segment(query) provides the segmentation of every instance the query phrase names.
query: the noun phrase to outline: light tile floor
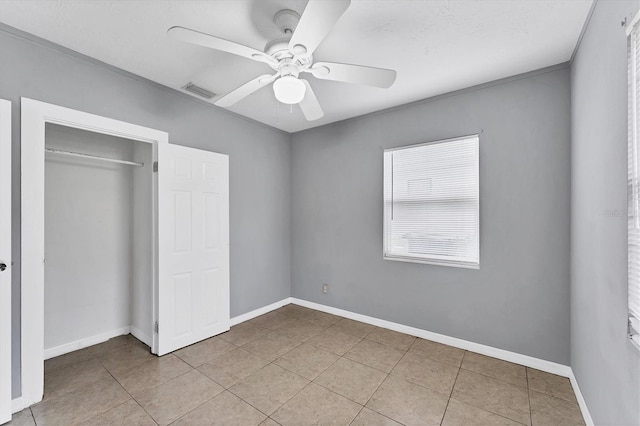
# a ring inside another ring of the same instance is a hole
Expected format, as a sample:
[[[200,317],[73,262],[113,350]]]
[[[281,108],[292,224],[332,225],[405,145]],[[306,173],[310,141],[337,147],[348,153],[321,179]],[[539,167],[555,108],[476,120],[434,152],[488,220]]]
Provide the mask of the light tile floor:
[[[45,364],[45,393],[43,401],[15,415],[10,425],[274,425],[339,424],[364,425],[584,425],[569,379],[474,353],[294,305],[289,305],[234,327],[228,332],[159,358],[150,354],[148,348],[130,336],[123,336],[98,345],[48,360]]]

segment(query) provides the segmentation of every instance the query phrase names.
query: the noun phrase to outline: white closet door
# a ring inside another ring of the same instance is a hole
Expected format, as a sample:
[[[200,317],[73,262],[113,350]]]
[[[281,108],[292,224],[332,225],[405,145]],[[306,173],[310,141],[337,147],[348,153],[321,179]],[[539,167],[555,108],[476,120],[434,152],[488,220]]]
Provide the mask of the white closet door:
[[[0,424],[10,421],[12,416],[11,405],[11,278],[11,105],[9,101],[0,99],[0,264],[0,393]]]
[[[158,271],[158,356],[229,330],[230,325],[229,296],[229,187],[228,156],[171,144],[163,144],[158,149]]]

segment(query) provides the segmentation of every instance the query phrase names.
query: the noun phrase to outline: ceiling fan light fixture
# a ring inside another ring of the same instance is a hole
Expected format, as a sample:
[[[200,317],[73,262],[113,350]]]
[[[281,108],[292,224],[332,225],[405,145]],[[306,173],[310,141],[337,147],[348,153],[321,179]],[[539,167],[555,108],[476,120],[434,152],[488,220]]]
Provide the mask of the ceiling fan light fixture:
[[[277,79],[273,84],[273,88],[276,99],[280,102],[286,104],[296,104],[302,101],[304,98],[306,90],[304,83],[294,76],[289,75]]]

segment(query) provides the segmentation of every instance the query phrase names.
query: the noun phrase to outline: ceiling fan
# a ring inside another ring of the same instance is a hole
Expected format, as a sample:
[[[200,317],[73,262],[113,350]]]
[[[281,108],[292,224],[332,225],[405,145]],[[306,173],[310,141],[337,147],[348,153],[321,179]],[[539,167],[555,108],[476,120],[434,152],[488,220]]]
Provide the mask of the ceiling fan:
[[[301,73],[309,73],[319,79],[361,84],[382,88],[388,88],[394,83],[397,71],[359,65],[325,62],[313,62],[313,53],[349,6],[351,0],[309,0],[301,17],[297,12],[287,9],[279,11],[274,17],[274,23],[282,31],[283,35],[267,43],[263,52],[247,46],[176,25],[168,30],[168,35],[174,39],[230,53],[260,62],[265,63],[275,70],[274,74],[261,75],[233,90],[214,102],[217,106],[228,107],[267,85],[273,83],[274,96],[281,102],[287,104],[299,104],[303,114],[309,122],[323,117],[324,113],[308,81],[299,77]]]

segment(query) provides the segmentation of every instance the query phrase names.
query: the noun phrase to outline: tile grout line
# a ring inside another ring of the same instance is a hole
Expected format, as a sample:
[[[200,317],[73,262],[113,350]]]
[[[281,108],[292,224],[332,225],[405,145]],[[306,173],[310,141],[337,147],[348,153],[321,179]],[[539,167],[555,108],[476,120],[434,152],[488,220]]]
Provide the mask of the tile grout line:
[[[171,423],[173,423],[179,419],[190,413],[194,410],[205,404],[213,399],[226,390],[226,388],[198,370],[198,368],[190,364],[179,356],[174,353],[178,351],[174,351],[166,355],[172,355],[187,365],[190,369],[164,382],[151,387],[144,391],[149,391],[157,388],[169,382],[185,375],[194,371],[199,373],[209,380],[222,388],[223,390],[196,407],[184,414],[173,420]],[[123,389],[131,398],[136,404],[141,407],[157,426],[158,422],[153,417],[140,403],[118,380],[102,363],[101,359],[100,361],[102,366],[111,376]],[[223,353],[206,362],[212,361],[217,358],[225,353]],[[195,342],[192,346],[197,344],[201,342]],[[98,417],[95,416],[91,418]]]
[[[253,406],[250,402],[245,400],[240,396],[234,393],[234,395],[235,395],[243,401],[250,405],[260,412],[267,416],[269,418],[281,408],[288,402],[301,392],[304,389],[309,386],[310,383],[313,383],[309,380],[301,389],[296,392],[289,398],[284,402],[277,407],[271,414],[268,414],[263,411],[257,407]],[[298,375],[297,374],[292,372],[291,373]],[[276,423],[278,423],[279,424],[280,423],[276,421]]]
[[[319,383],[314,382],[310,382],[317,386],[321,387],[326,390],[330,392],[348,400],[356,404],[364,407],[364,405],[358,402],[347,396],[341,394]]]
[[[464,350],[463,356],[460,362],[460,365],[457,372],[448,398],[447,403],[443,412],[442,417],[440,421],[440,426],[443,423],[453,394],[454,389],[458,379],[458,377],[462,368],[462,364],[466,355],[468,351]]]
[[[357,360],[355,360],[348,358],[343,355],[339,357],[344,359],[358,364],[366,367],[371,368],[379,372],[389,375],[390,373],[380,369],[364,363]],[[400,357],[400,358],[392,368],[392,371],[396,364],[404,357]],[[348,352],[344,354],[346,355]]]
[[[35,426],[38,426],[37,422],[33,413],[33,412],[30,407],[28,407],[31,417]]]
[[[305,389],[311,385],[312,381],[309,381],[308,383],[295,393],[275,410],[269,416],[269,417],[274,414],[290,401],[294,398]],[[275,421],[278,423],[280,422]]]
[[[531,426],[531,424],[527,425],[521,422],[505,416],[501,414],[496,413],[485,408],[479,407],[468,402],[459,400],[451,397],[450,399],[454,400],[455,401],[469,406],[475,408],[485,411],[497,417],[500,417],[509,421],[515,423],[522,426]]]
[[[240,347],[236,347],[235,349],[225,352],[202,364],[198,367],[193,366],[181,358],[177,355],[173,355],[182,361],[192,369],[167,381],[162,384],[165,384],[192,371],[196,371],[209,380],[222,388],[222,391],[213,396],[202,403],[173,420],[170,425],[174,423],[180,419],[186,416],[195,410],[206,404],[226,391],[229,390],[221,384],[217,382],[210,377],[199,370],[198,368],[210,362],[211,362],[227,353],[232,352]],[[159,385],[152,388],[154,389],[162,385]],[[232,393],[234,395],[239,398],[238,396]],[[172,354],[177,351],[175,351],[170,354]]]
[[[414,341],[404,352],[400,358],[396,362],[389,372],[383,372],[387,375],[385,377],[376,388],[372,394],[362,406],[362,407],[354,419],[349,423],[351,424],[365,408],[367,408],[386,418],[388,418],[400,424],[404,424],[394,419],[393,419],[366,406],[383,384],[391,374],[391,373],[408,352],[409,348],[416,342]],[[366,337],[361,340],[365,340]],[[368,366],[372,369],[373,367]],[[368,336],[371,332],[367,334]],[[381,342],[376,342],[381,344]],[[356,361],[350,360],[356,362]]]
[[[416,336],[412,336],[407,334],[392,330],[385,329],[380,327],[374,326],[375,328],[370,332],[362,339],[364,339],[389,347],[402,351],[408,352],[409,350],[415,343],[420,338]],[[412,343],[405,349],[400,348],[389,343],[377,340],[372,339],[368,339],[369,335],[370,335],[374,332],[376,328],[400,334],[404,336],[408,336],[413,339]]]
[[[485,375],[474,371],[462,368],[464,361],[464,357],[469,353],[475,353],[471,351],[466,350],[461,361],[457,376],[448,401],[447,404],[447,410],[451,399],[458,402],[474,407],[492,414],[523,425],[523,426],[527,426],[518,421],[510,418],[503,415],[490,410],[484,407],[480,407],[469,402],[463,401],[453,398],[453,391],[459,375],[462,370],[500,381],[501,382],[512,385],[518,386],[511,383],[498,379],[494,377]],[[528,389],[528,380],[527,382],[527,391]],[[529,426],[531,426],[531,422],[529,422]],[[444,414],[443,416],[442,422],[444,419]],[[445,410],[445,416],[446,414],[446,408]]]
[[[584,423],[586,423],[583,414],[582,416],[582,412],[580,409],[580,405],[576,402],[570,401],[565,399],[540,390],[533,389],[529,389],[529,393],[534,392],[561,402],[571,404],[576,406],[583,422]]]
[[[528,372],[529,367],[524,366],[520,364],[511,363],[505,360],[504,362],[520,366],[525,368],[526,386],[522,386],[491,376],[484,374],[480,372],[463,368],[461,363],[460,369],[471,373],[480,375],[484,377],[498,381],[509,385],[521,387],[526,387],[527,391],[527,395],[529,403],[529,413],[530,415],[529,426],[532,424],[531,416],[530,397],[529,398]],[[493,414],[500,417],[522,424],[518,421],[505,416],[499,413],[497,413],[486,408],[477,406],[468,402],[462,402],[465,404],[475,407]],[[470,351],[465,351],[465,356],[467,352],[475,353]],[[453,399],[457,401],[457,399]]]
[[[523,367],[525,370],[526,386],[514,385],[516,384],[491,376],[487,375],[477,371],[467,369],[462,367],[464,360],[464,356],[460,365],[460,369],[471,373],[480,375],[509,385],[522,387],[526,387],[527,391],[527,395],[529,406],[529,426],[533,425],[532,424],[531,412],[530,397],[530,393],[528,377],[528,371],[530,367],[527,367],[520,364],[512,363],[508,361],[499,360],[506,363],[515,365]],[[499,413],[497,413],[486,408],[480,407],[477,406],[468,402],[463,402],[463,403],[483,410],[493,414],[500,417],[522,424],[518,421],[505,416]],[[465,355],[470,352],[475,354],[475,352],[469,351],[465,351]],[[457,399],[453,399],[457,401]]]
[[[152,420],[157,426],[158,424],[155,419],[147,411],[129,392],[117,379],[112,373],[112,372],[107,369],[102,362],[102,360],[100,360],[101,365],[108,373],[113,379],[129,396]],[[103,414],[107,411],[110,411],[108,410],[105,411],[97,415],[92,417],[87,420],[91,420]],[[128,401],[126,401],[121,404],[120,404],[115,407],[111,407],[114,408],[118,407],[121,405],[127,402]]]
[[[406,349],[399,349],[398,347],[385,343],[365,338],[375,330],[371,330],[365,337],[361,337],[359,341],[348,351],[343,355],[338,358],[332,365],[336,363],[340,358],[357,363],[366,367],[371,368],[386,374],[385,379],[378,385],[376,389],[365,403],[361,404],[357,401],[355,401],[349,397],[341,394],[319,383],[314,382],[321,375],[319,374],[312,382],[317,385],[320,386],[329,391],[347,399],[357,404],[362,406],[362,407],[358,414],[364,409],[377,390],[381,387],[383,382],[391,375],[391,373],[404,357],[410,352],[410,348],[419,340],[416,337],[410,346]],[[367,340],[371,342],[380,344],[386,347],[392,348],[397,350],[403,352],[402,356],[396,362],[392,368],[390,372],[383,371],[358,361],[347,358],[345,356],[351,349],[364,340]],[[408,381],[410,383],[421,387],[428,390],[441,394],[442,393],[435,390],[420,384]],[[417,356],[441,363],[445,365],[450,365],[450,364],[435,360],[429,357],[425,357],[420,355],[414,354]],[[383,416],[399,423],[398,421],[389,417],[370,408],[369,409]],[[460,367],[458,367],[458,372],[459,374]],[[323,371],[323,372],[329,369],[329,367]],[[311,344],[311,345],[315,347],[315,345]],[[322,348],[317,348],[322,350]],[[451,395],[453,388],[450,394]],[[355,418],[351,421],[355,420]],[[457,374],[456,377],[457,380]]]
[[[315,383],[314,381],[322,374],[334,365],[341,357],[334,353],[321,348],[319,348],[309,343],[309,345],[310,345],[319,350],[321,350],[333,355],[338,356],[338,358],[334,361],[326,368],[319,373],[318,374],[314,379],[309,379],[290,369],[284,366],[278,365],[280,364],[274,364],[301,377],[305,379]],[[291,351],[289,351],[281,357],[278,358],[271,363],[274,363],[279,360]],[[302,344],[306,344],[306,340],[305,342]]]
[[[57,371],[66,368],[73,368],[75,365],[95,360],[118,385],[123,391],[129,395],[130,399],[135,401],[139,405],[138,401],[128,392],[105,365],[101,356],[96,355],[90,357],[87,359],[52,370]],[[99,379],[84,385],[67,393],[55,396],[48,400],[49,401],[63,397],[68,394],[77,391],[95,384],[104,379]],[[100,412],[95,415],[88,418],[87,421],[91,420],[103,414],[112,409],[113,409],[118,407],[129,401],[128,400],[109,408],[104,411]],[[36,426],[38,425],[30,406],[29,408]],[[154,422],[156,420],[147,413]],[[147,411],[142,407],[141,407],[146,412]],[[124,348],[127,345],[123,345]],[[41,402],[47,402],[46,400]]]
[[[254,407],[277,423],[277,421],[271,418],[271,416],[301,392],[308,387],[311,383],[339,396],[347,399],[361,406],[361,404],[330,389],[320,384],[315,382],[318,377],[345,356],[343,355],[338,355],[332,352],[309,343],[308,344],[320,350],[331,353],[339,357],[330,365],[320,373],[312,380],[306,378],[297,373],[275,363],[287,354],[306,343],[313,338],[325,332],[336,324],[342,320],[339,320],[326,327],[320,326],[304,318],[298,317],[298,319],[303,320],[308,323],[319,326],[323,329],[320,333],[316,334],[301,342],[269,363],[268,365],[272,364],[300,377],[308,381],[308,383],[283,403],[270,415],[268,415],[256,407]],[[358,337],[359,339],[349,350],[362,341],[365,337],[355,336],[355,335],[337,330],[345,334],[354,337]],[[237,394],[236,396],[251,405]],[[271,331],[275,331],[284,327],[281,327]],[[358,413],[359,414],[364,406],[364,404]],[[367,334],[368,336],[373,330]],[[350,423],[356,418],[354,417]]]
[[[323,331],[305,340],[277,358],[270,363],[274,365],[292,373],[308,381],[308,383],[295,393],[268,416],[269,418],[276,412],[296,396],[306,388],[312,383],[319,385],[314,380],[310,380],[290,370],[275,363],[276,361],[292,351],[297,348],[301,346],[314,337],[323,333],[329,328],[333,325],[333,324],[328,327],[324,328]],[[324,370],[325,371],[337,362],[340,358],[340,357]],[[322,350],[322,348],[319,348],[309,342],[310,345]],[[320,376],[321,372],[316,378]],[[275,419],[274,421],[279,424]],[[310,321],[306,321],[310,323]]]
[[[531,388],[530,390],[528,375],[529,377],[529,370],[526,366],[525,369],[526,376],[527,390],[527,397],[529,408],[529,424],[531,425],[533,424],[531,406]]]
[[[138,401],[138,400],[131,395],[118,380],[107,367],[105,367],[101,359],[100,358],[100,362],[103,367],[116,382],[131,397],[131,399],[135,401],[138,406],[147,414],[152,421],[158,425],[158,422],[151,415]],[[150,389],[155,389],[156,385]],[[191,367],[188,363],[189,367]],[[182,375],[177,376],[178,377]]]
[[[349,426],[352,425],[356,418],[361,414],[365,407],[364,404],[358,411],[354,417],[354,418],[350,420],[349,425]]]
[[[538,393],[555,399],[576,405],[580,408],[578,401],[577,403],[577,398],[573,389],[573,387],[571,387],[571,391],[575,399],[576,400],[568,400],[564,398],[555,395],[551,393],[545,391],[541,389],[531,389],[527,386],[530,391]],[[526,367],[527,371],[527,377],[528,379],[528,375],[529,369],[537,370],[532,368]],[[554,374],[550,373],[542,372],[544,373],[553,375]],[[580,410],[581,414],[582,416],[582,412]],[[528,386],[528,382],[527,380],[527,384]],[[565,379],[564,377],[562,378]]]
[[[169,425],[171,425],[189,414],[214,399],[226,391],[227,391],[227,389],[207,376],[206,374],[200,373],[202,374],[214,383],[220,386],[223,390],[192,409],[178,417],[169,423]]]
[[[237,397],[241,400],[265,415],[269,418],[278,410],[293,398],[304,389],[312,382],[306,378],[275,363],[279,359],[283,356],[287,354],[300,346],[306,342],[306,340],[295,346],[280,356],[270,362],[261,368],[255,371],[237,383],[230,387],[225,389]],[[273,365],[291,373],[309,382],[283,403],[276,408],[271,414],[268,414],[263,411],[232,391],[231,388],[232,387],[243,382],[250,377],[269,365]],[[251,353],[256,356],[260,357],[260,356],[250,351],[246,351]]]
[[[226,390],[236,397],[240,399],[242,401],[258,411],[259,412],[268,417],[271,417],[268,414],[256,407],[248,401],[247,401],[240,396],[235,393],[229,388]]]
[[[459,374],[462,370],[477,374],[482,375],[470,370],[464,369],[460,367],[454,383],[454,387],[452,390],[451,394],[447,403],[447,409],[450,402],[453,399],[453,400],[487,412],[496,416],[501,417],[510,421],[517,423],[521,425],[528,426],[518,421],[495,412],[488,409],[484,407],[480,407],[469,402],[465,401],[461,401],[457,399],[453,398],[453,389],[455,388],[455,384],[457,381]],[[493,377],[483,375],[484,377],[492,378]],[[465,356],[466,353],[471,351],[465,351]],[[531,426],[531,422],[529,422],[529,426]],[[461,361],[461,367],[463,362]],[[511,383],[505,382],[503,382],[509,384]],[[445,413],[446,415],[446,408]],[[443,419],[444,421],[444,414]],[[463,358],[464,361],[464,355]]]
[[[447,394],[433,388],[426,386],[422,384],[411,381],[401,377],[390,374],[393,372],[388,373],[388,375],[411,384],[435,393],[442,395],[446,395]],[[404,355],[409,354],[413,355],[414,354],[407,351],[400,359],[396,364],[397,365],[404,357]],[[424,357],[420,357],[432,361],[440,362],[430,358]],[[453,367],[453,365],[451,364],[439,362],[442,364]],[[356,362],[358,361],[353,361]],[[395,370],[395,365],[394,368]]]
[[[270,361],[255,353],[243,348],[248,344],[263,337],[262,335],[240,346],[220,336],[221,340],[225,341],[235,347],[231,350],[242,349],[268,362],[268,363],[238,382],[228,388],[219,384],[216,380],[203,373],[199,369],[201,366],[214,361],[218,358],[232,351],[227,351],[217,356],[197,367],[191,365],[174,353],[174,355],[188,366],[189,370],[150,388],[144,391],[155,389],[171,381],[187,374],[195,370],[213,383],[220,386],[222,390],[196,407],[183,414],[172,421],[175,422],[196,410],[227,391],[265,416],[269,419],[277,423],[271,416],[297,396],[312,383],[336,395],[346,399],[361,406],[355,416],[349,423],[351,424],[363,411],[366,408],[388,419],[395,420],[366,406],[382,386],[385,381],[391,377],[393,372],[400,362],[410,353],[421,359],[427,359],[445,365],[453,365],[439,360],[431,356],[425,356],[421,353],[417,353],[411,352],[411,348],[421,340],[431,341],[428,339],[423,339],[403,333],[395,332],[400,334],[413,337],[413,341],[405,350],[384,342],[367,338],[379,328],[372,325],[373,328],[364,335],[361,333],[353,334],[336,327],[345,317],[326,325],[330,318],[323,315],[319,316],[311,317],[320,321],[320,323],[314,322],[305,317],[291,314],[281,314],[274,317],[284,319],[286,323],[274,329],[269,329],[256,325],[251,326],[269,333],[276,333],[281,334],[291,340],[295,344],[281,355]],[[238,395],[232,392],[230,388],[245,381],[254,374],[269,365],[273,365],[298,377],[304,379],[307,383],[284,402],[277,407],[270,415],[262,411]],[[368,399],[362,405],[358,402],[314,381],[320,377],[342,359],[353,362],[363,366],[368,367],[385,374],[383,379],[377,386]],[[330,365],[317,374],[315,378],[311,380],[285,367],[278,365],[276,362],[305,344],[307,344],[319,350],[331,353],[338,357]],[[348,358],[347,355],[352,351],[354,347],[365,341],[376,343],[397,350],[402,353],[398,360],[394,363],[389,372],[384,371],[365,363]],[[315,337],[329,332],[329,330],[334,333],[341,333],[353,337],[358,338],[357,342],[350,346],[341,356],[332,352],[308,342]],[[93,359],[97,360],[99,364],[108,374],[145,413],[157,424],[155,420],[140,404],[137,399],[133,396],[104,364],[106,358],[104,355],[112,351],[120,350],[127,347],[128,343],[124,345],[115,347],[101,353],[102,355],[95,354],[84,360],[70,364],[68,366],[75,366]],[[514,386],[518,386],[511,382],[487,374],[461,367],[465,358],[471,351],[465,350],[459,365],[457,371],[440,423],[441,425],[444,420],[452,399],[459,401],[457,398],[453,398],[453,394],[459,375],[463,370],[484,377],[495,380],[497,382]],[[305,322],[300,324],[311,324],[321,331],[303,340],[299,337],[290,337],[283,331],[293,327],[294,322],[291,319]],[[580,406],[574,400],[570,400],[542,391],[536,391],[530,388],[529,375],[529,367],[518,364],[505,361],[504,362],[525,368],[525,380],[527,391],[527,398],[529,406],[529,425],[532,425],[532,418],[531,395],[534,391],[559,401],[568,402]],[[463,403],[500,417],[514,421],[513,419],[484,408],[463,401]],[[128,400],[107,409],[89,418],[88,421],[95,419],[105,413],[121,406],[128,402]],[[428,390],[435,391],[429,387],[395,376],[393,376]],[[33,410],[28,406],[33,423],[38,426]],[[89,386],[100,380],[86,384],[85,386]],[[278,325],[278,320],[270,325]],[[316,312],[322,312],[320,311],[310,310]],[[359,321],[349,320],[359,323]],[[195,345],[202,342],[196,342]],[[51,371],[57,371],[57,368]],[[63,366],[60,369],[67,367]],[[328,315],[334,315],[326,313]]]
[[[470,370],[467,368],[460,367],[461,369],[471,373],[477,374],[487,378],[495,380],[509,385],[516,386],[522,388],[528,388],[528,384],[527,386],[518,385],[514,383],[505,380],[479,372],[474,370]],[[525,368],[527,367],[521,366]],[[518,365],[520,364],[515,364]]]
[[[478,374],[491,379],[497,380],[501,382],[516,386],[524,387],[528,387],[528,381],[526,386],[522,386],[502,379],[497,377],[488,375],[482,372],[471,370],[467,368],[463,367],[463,361],[461,361],[460,368],[466,371],[473,373]],[[476,355],[481,355],[481,356],[497,360],[503,363],[509,364],[521,367],[526,371],[529,367],[524,365],[515,363],[508,361],[503,360],[471,351],[467,350],[464,350],[465,354],[470,353]]]
[[[227,388],[223,386],[224,389],[244,402],[269,418],[271,416],[266,413],[259,408],[255,406],[248,401],[247,401],[239,395],[230,389],[237,385],[242,383],[255,374],[266,367],[274,364],[275,360],[279,359],[279,357],[274,360],[268,362],[262,367],[256,370],[247,376]],[[267,361],[267,359],[247,349],[242,349],[247,352],[261,359]],[[246,345],[263,337],[259,337],[249,341],[244,344],[238,348],[242,348]],[[255,326],[270,332],[276,331],[272,330],[265,329],[261,327]],[[285,354],[296,348],[295,347],[290,350],[284,353]],[[281,367],[276,364],[276,366]]]
[[[65,369],[70,369],[68,370],[74,371],[77,369],[76,365],[86,363],[91,361],[95,361],[109,374],[111,373],[104,367],[100,358],[96,357],[92,357],[85,360],[80,361],[73,364],[66,365],[64,366],[45,373],[45,382],[47,374],[51,374],[55,372],[60,372]],[[68,390],[67,392],[60,394],[55,394],[49,397],[45,400],[44,398],[39,402],[33,405],[33,406],[37,405],[61,398],[78,390],[87,387],[100,381],[105,379],[95,379],[76,388]],[[35,420],[35,414],[34,417],[34,422]]]
[[[421,338],[416,338],[416,340],[410,345],[408,349],[403,352],[405,352],[401,358],[396,364],[397,365],[402,359],[406,354],[410,354],[415,355],[421,358],[428,359],[440,363],[444,365],[448,365],[452,366],[452,364],[443,362],[435,359],[434,358],[421,355],[410,352],[410,348]],[[517,386],[512,383],[490,376],[484,375],[484,374],[462,368],[463,359],[458,366],[458,371],[456,375],[456,379],[454,381],[454,386],[455,388],[455,383],[461,370],[469,371],[470,372],[476,374],[505,383],[510,385]],[[512,419],[502,415],[486,409],[487,408],[478,407],[472,404],[464,403],[471,406],[488,412],[495,415],[506,419],[512,421],[516,421]],[[431,391],[442,394],[442,393],[431,388],[414,382],[403,379],[400,379],[406,381],[410,383]],[[447,409],[449,404],[450,399],[452,399],[453,387],[452,387],[447,404]],[[372,340],[366,339],[372,342],[380,343],[388,347],[393,347],[393,346]],[[463,360],[466,354],[471,351],[464,350]],[[391,371],[387,376],[392,376]],[[446,412],[446,407],[445,409],[445,413],[443,413],[443,419]],[[380,414],[384,416],[383,414],[376,411],[376,413]],[[393,348],[398,349],[397,346]],[[526,369],[527,367],[522,366]],[[428,340],[427,338],[423,340]],[[366,364],[361,364],[366,366]],[[514,365],[519,365],[518,363]],[[398,421],[393,419],[391,420]]]
[[[536,392],[554,399],[573,404],[579,407],[578,403],[564,399],[547,392],[541,390],[531,389],[529,386],[529,382],[528,378],[530,369],[538,371],[537,369],[506,361],[503,361],[508,363],[523,367],[525,370],[526,386],[517,385],[513,383],[491,376],[484,374],[480,372],[460,367],[461,371],[462,370],[504,383],[509,385],[527,389],[527,395],[529,406],[529,413],[530,417],[529,421],[529,425],[532,426],[532,415],[530,398],[531,392]],[[495,412],[483,407],[480,407],[468,402],[458,401],[463,403],[483,410],[512,421],[522,424],[521,422],[505,416],[502,414]],[[558,376],[552,373],[543,372],[543,373]],[[465,351],[473,353],[472,351]]]

